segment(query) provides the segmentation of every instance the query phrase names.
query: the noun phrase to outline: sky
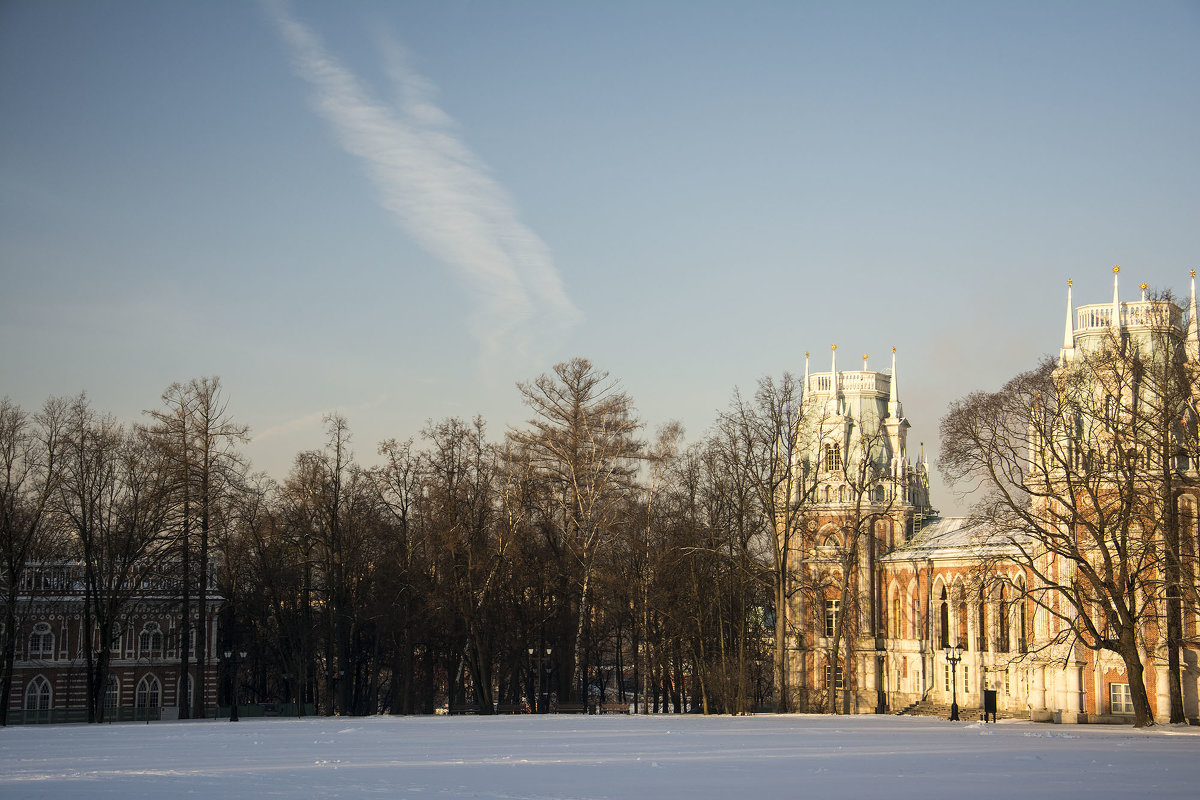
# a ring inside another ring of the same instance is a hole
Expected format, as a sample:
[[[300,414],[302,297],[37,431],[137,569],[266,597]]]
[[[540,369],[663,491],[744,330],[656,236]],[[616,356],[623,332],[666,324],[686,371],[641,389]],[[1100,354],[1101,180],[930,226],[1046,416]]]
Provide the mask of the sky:
[[[297,452],[323,445],[322,415],[335,410],[347,417],[359,461],[374,464],[378,441],[418,435],[427,420],[483,415],[494,439],[529,417],[516,386],[577,355],[622,381],[648,431],[677,419],[697,441],[734,394],[773,374],[828,370],[831,343],[839,344],[839,368],[888,368],[894,346],[913,456],[924,441],[935,464],[938,421],[955,398],[996,387],[1061,344],[1067,279],[1073,279],[1076,305],[1111,300],[1113,264],[1122,264],[1122,299],[1137,300],[1139,282],[1185,295],[1200,245],[1200,2],[462,2],[48,2],[4,0],[0,15],[0,393],[27,407],[86,389],[96,407],[135,421],[173,381],[220,375],[233,417],[252,428],[246,452],[256,468],[282,480]],[[964,502],[937,480],[933,504],[958,513]]]

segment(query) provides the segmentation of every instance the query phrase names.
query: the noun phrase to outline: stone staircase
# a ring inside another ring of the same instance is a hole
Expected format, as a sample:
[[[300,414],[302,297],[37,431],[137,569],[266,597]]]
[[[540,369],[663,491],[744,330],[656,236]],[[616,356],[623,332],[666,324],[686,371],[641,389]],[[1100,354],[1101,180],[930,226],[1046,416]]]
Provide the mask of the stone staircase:
[[[905,708],[896,712],[896,715],[921,716],[939,717],[947,720],[950,715],[950,705],[939,701],[924,700],[911,704]],[[959,718],[964,721],[977,721],[983,719],[983,708],[959,705]],[[1018,719],[1029,720],[1030,716],[1028,711],[1006,710],[999,710],[996,714],[996,720],[1009,719]]]

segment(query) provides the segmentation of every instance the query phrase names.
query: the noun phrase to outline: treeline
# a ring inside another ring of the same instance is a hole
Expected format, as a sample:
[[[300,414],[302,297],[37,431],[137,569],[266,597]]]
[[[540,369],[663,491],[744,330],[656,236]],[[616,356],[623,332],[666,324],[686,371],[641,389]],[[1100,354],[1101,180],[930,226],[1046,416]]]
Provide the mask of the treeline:
[[[618,381],[578,357],[518,388],[531,413],[527,424],[496,436],[480,418],[431,420],[416,438],[379,443],[368,467],[354,454],[349,422],[337,414],[326,416],[324,446],[300,453],[281,482],[253,472],[239,451],[249,434],[228,409],[219,380],[209,377],[171,386],[139,425],[123,425],[92,408],[86,396],[50,399],[34,414],[4,400],[0,407],[4,631],[20,631],[31,588],[23,577],[37,564],[66,560],[81,565],[87,639],[110,641],[149,584],[173,586],[181,621],[176,629],[179,676],[212,659],[223,662],[221,696],[227,703],[233,692],[224,651],[247,654],[237,670],[240,700],[312,704],[323,714],[431,713],[436,709],[543,709],[549,704],[638,703],[638,709],[740,713],[765,705],[776,692],[774,606],[779,590],[771,527],[775,454],[799,396],[791,380],[764,380],[753,400],[738,398],[703,440],[686,446],[677,424],[648,435]],[[189,636],[214,590],[224,600],[217,653],[204,652],[204,637]],[[87,654],[90,719],[102,719],[108,648]],[[17,636],[3,640],[2,708],[7,708]],[[184,716],[204,714],[202,682]]]

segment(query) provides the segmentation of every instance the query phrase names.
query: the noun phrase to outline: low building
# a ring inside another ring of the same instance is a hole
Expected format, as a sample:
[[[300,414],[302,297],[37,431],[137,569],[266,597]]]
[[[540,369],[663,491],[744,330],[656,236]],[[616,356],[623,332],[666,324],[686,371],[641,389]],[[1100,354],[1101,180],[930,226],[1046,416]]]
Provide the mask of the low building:
[[[118,618],[108,650],[109,665],[104,702],[104,721],[179,718],[179,703],[192,703],[197,687],[203,684],[205,716],[216,714],[218,663],[215,656],[218,616],[222,601],[211,581],[202,625],[197,624],[196,600],[191,601],[193,624],[190,640],[189,672],[181,687],[180,655],[181,597],[177,582],[165,573],[151,573],[133,592]],[[87,721],[88,649],[95,661],[101,645],[95,632],[89,641],[86,634],[83,565],[77,562],[32,565],[22,579],[8,715],[8,724]],[[195,661],[200,630],[207,639],[205,664]]]

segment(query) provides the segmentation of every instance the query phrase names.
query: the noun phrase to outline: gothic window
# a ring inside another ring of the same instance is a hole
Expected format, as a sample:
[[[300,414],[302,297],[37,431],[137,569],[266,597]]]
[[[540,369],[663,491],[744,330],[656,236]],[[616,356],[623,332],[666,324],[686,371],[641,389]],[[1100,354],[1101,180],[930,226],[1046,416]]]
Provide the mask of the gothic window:
[[[838,488],[838,502],[843,504],[846,500],[846,486],[841,484]]]
[[[114,675],[110,674],[108,677],[104,699],[104,708],[107,710],[115,710],[119,705],[119,696],[120,688],[119,679]]]
[[[834,599],[827,599],[825,602],[825,614],[824,618],[825,636],[832,638],[835,634],[840,607],[840,600]]]
[[[1024,584],[1022,580],[1018,579],[1016,597],[1014,601],[1017,611],[1018,617],[1017,646],[1018,652],[1023,653],[1028,652],[1027,610],[1027,602],[1025,598]]]
[[[825,471],[832,471],[840,470],[842,465],[841,452],[839,443],[827,443],[825,446]]]
[[[156,622],[147,622],[144,626],[139,637],[139,653],[140,657],[158,657],[162,655],[163,637],[161,630]]]
[[[939,640],[939,647],[943,649],[950,647],[949,634],[949,614],[948,595],[947,590],[943,587],[940,598],[940,617]]]
[[[984,589],[981,585],[979,592],[978,605],[978,623],[977,627],[979,643],[978,650],[985,651],[989,650],[987,631],[985,594]]]
[[[998,631],[997,652],[1009,652],[1009,605],[1006,598],[1006,588],[1001,586],[997,612],[998,618]]]
[[[921,638],[920,627],[920,601],[915,596],[911,598],[911,611],[910,622],[911,638]]]
[[[968,607],[966,602],[960,602],[957,609],[958,623],[958,641],[965,649],[969,649],[968,636]]]
[[[901,605],[900,599],[897,595],[893,600],[892,606],[893,620],[892,631],[893,629],[893,638],[902,638],[902,632]]]
[[[111,652],[119,656],[121,650],[122,630],[120,624],[114,623],[112,630],[112,634],[111,638],[110,647]]]
[[[35,625],[29,639],[28,659],[52,659],[54,650],[54,638],[49,623],[41,622]]]
[[[160,704],[161,687],[158,679],[152,675],[147,675],[139,682],[136,692],[136,699],[135,703],[137,708],[157,708]]]
[[[826,504],[830,502],[830,494],[831,490],[829,485],[824,485],[822,494],[823,502]]]
[[[51,688],[45,677],[39,675],[28,684],[25,694],[25,711],[45,711],[51,709]]]

